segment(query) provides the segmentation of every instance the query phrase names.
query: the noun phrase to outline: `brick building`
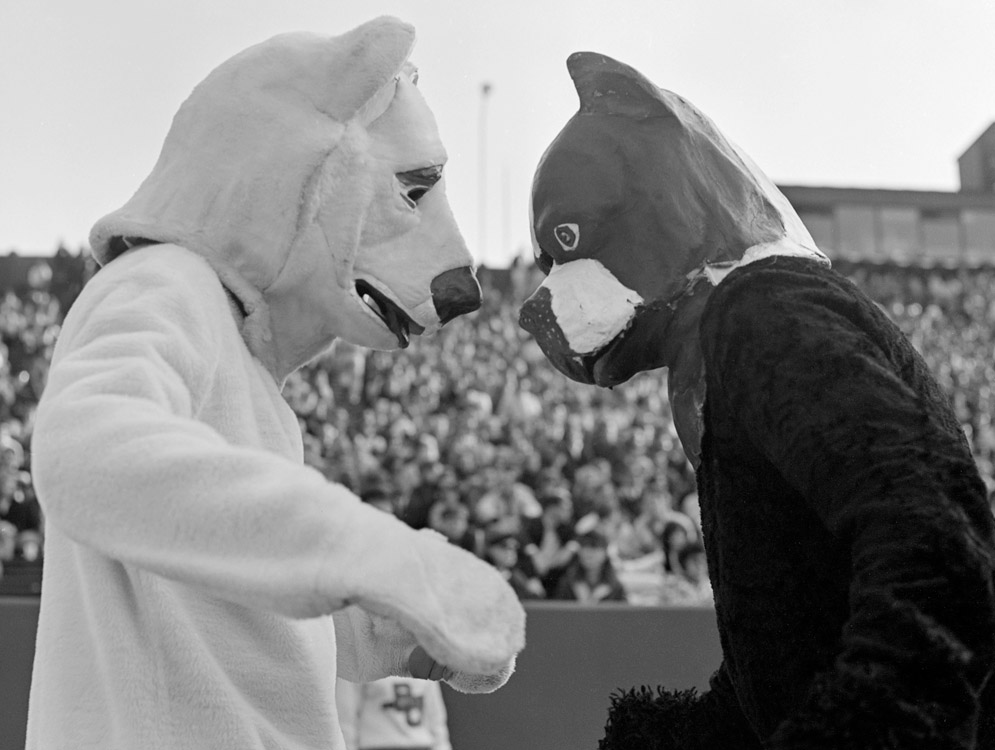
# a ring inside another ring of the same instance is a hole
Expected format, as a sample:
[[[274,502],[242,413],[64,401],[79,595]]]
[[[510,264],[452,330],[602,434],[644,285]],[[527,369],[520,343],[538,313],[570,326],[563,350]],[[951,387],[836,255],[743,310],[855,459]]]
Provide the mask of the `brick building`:
[[[819,247],[832,258],[850,261],[890,262],[907,265],[964,267],[995,264],[995,126],[995,122],[959,157],[960,191],[911,190],[783,185],[779,186],[800,215]]]

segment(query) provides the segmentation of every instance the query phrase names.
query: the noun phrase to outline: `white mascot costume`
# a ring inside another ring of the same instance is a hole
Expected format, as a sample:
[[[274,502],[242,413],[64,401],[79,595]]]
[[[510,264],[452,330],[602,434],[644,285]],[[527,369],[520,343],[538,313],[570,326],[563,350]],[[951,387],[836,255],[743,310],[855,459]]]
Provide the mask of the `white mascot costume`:
[[[179,109],[153,171],[126,205],[96,223],[90,241],[101,268],[66,318],[37,420],[32,468],[47,521],[46,563],[29,714],[28,748],[196,748],[343,748],[335,707],[336,675],[357,682],[404,674],[445,680],[461,691],[488,692],[506,682],[524,642],[524,613],[511,589],[491,567],[432,533],[416,532],[305,466],[298,420],[279,392],[286,377],[341,337],[358,345],[391,350],[480,305],[479,288],[444,193],[445,151],[408,59],[415,38],[411,26],[383,17],[338,37],[284,34],[240,53],[214,70]]]

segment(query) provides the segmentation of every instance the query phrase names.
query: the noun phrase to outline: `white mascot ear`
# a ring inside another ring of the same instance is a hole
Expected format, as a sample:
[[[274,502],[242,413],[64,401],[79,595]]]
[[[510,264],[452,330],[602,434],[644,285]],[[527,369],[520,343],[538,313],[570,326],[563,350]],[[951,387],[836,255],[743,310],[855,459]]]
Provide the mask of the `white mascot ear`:
[[[411,105],[412,69],[408,61],[415,42],[415,28],[392,17],[380,17],[336,37],[301,31],[281,34],[238,53],[214,69],[179,107],[154,168],[126,205],[97,221],[90,238],[94,255],[103,265],[134,244],[176,243],[206,258],[249,314],[242,332],[253,352],[279,379],[326,348],[333,339],[351,330],[363,345],[389,348],[398,342],[396,304],[414,321],[429,290],[417,296],[370,282],[384,297],[384,314],[369,309],[356,291],[352,271],[357,248],[369,224],[369,205],[404,201],[396,187],[395,173],[445,163],[430,110]],[[399,133],[370,135],[375,123],[395,106],[404,121]],[[380,151],[399,145],[403,163],[383,165]],[[448,243],[460,250],[460,258],[438,271],[471,263],[462,239]],[[409,246],[424,248],[434,259],[444,255],[445,245],[421,241]],[[400,235],[413,220],[406,206],[392,225]],[[397,264],[408,268],[425,265],[408,253]],[[424,212],[444,200],[440,189],[432,199],[424,201]],[[434,320],[411,324],[427,329]]]
[[[403,70],[415,44],[415,30],[412,26],[391,17],[381,17],[366,23],[338,37],[335,44],[320,46],[315,53],[323,59],[303,62],[299,70],[293,71],[300,87],[305,90],[317,108],[339,122],[346,122],[371,103],[379,93],[384,92],[382,105],[385,109],[393,95],[393,91],[383,91]]]

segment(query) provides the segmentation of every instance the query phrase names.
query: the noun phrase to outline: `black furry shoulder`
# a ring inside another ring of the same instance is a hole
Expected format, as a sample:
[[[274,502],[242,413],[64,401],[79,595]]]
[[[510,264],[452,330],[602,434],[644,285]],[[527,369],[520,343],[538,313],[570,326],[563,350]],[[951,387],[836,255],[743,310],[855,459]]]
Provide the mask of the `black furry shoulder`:
[[[604,737],[599,744],[599,750],[760,750],[761,744],[738,710],[725,712],[720,709],[713,693],[700,694],[694,689],[672,691],[643,687],[613,692]]]

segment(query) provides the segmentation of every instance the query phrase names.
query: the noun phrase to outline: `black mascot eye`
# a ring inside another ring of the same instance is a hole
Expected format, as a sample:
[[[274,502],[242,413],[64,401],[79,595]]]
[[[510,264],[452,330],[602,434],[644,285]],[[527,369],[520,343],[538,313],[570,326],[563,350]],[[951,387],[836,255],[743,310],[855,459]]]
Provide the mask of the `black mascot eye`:
[[[566,251],[572,251],[576,249],[579,243],[579,226],[575,223],[564,223],[555,227],[554,231],[554,235],[562,248]]]
[[[414,208],[421,199],[442,177],[443,165],[435,165],[428,167],[396,173],[396,177],[402,186],[402,196],[410,208]]]

